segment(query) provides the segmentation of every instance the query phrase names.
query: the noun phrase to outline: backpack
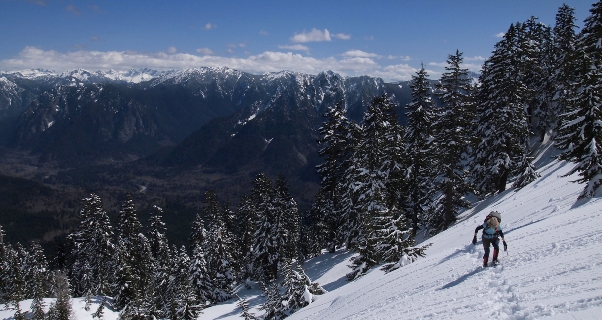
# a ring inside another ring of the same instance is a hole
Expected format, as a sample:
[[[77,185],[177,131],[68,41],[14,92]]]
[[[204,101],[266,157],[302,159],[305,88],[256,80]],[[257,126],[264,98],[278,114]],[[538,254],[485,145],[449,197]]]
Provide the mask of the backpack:
[[[499,226],[501,222],[501,215],[500,213],[496,211],[492,211],[487,217],[486,219],[488,227],[492,228],[492,229],[497,231],[497,229]]]

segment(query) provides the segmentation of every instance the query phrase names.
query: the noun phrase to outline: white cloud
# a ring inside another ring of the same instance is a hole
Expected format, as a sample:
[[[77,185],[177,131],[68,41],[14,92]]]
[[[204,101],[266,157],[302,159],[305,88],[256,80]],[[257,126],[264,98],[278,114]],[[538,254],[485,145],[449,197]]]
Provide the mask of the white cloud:
[[[494,36],[498,38],[503,38],[505,34],[505,32],[501,32],[497,34]]]
[[[202,28],[205,30],[209,30],[216,29],[217,27],[217,25],[210,23],[206,23],[204,27]]]
[[[149,68],[159,70],[182,69],[198,67],[227,67],[255,74],[288,70],[311,74],[316,74],[323,71],[331,70],[344,76],[352,76],[367,75],[380,77],[387,81],[410,80],[417,69],[407,64],[387,65],[380,65],[369,52],[363,55],[358,52],[354,55],[349,55],[339,59],[332,57],[323,58],[319,59],[298,53],[267,51],[257,55],[253,55],[243,58],[235,57],[215,56],[209,48],[200,48],[195,51],[199,54],[160,52],[153,53],[130,51],[88,51],[82,50],[64,53],[52,50],[44,50],[34,47],[26,47],[13,59],[0,60],[0,70],[19,70],[40,68],[58,71],[65,71],[81,68],[91,70],[125,70],[143,68]],[[431,79],[435,79],[436,72],[430,73]]]
[[[330,32],[326,29],[323,31],[314,28],[309,32],[305,32],[298,34],[296,34],[292,37],[289,39],[293,42],[301,43],[310,42],[314,42],[331,41],[331,37]]]
[[[481,56],[475,56],[473,57],[466,57],[465,56],[464,61],[484,61],[487,59]]]
[[[342,54],[342,56],[347,57],[357,57],[372,58],[376,58],[380,57],[378,54],[365,52],[360,50],[350,50]]]
[[[336,34],[333,34],[332,36],[339,39],[343,40],[347,40],[351,39],[351,35],[343,34],[344,33],[340,33]]]
[[[281,49],[299,51],[304,51],[308,53],[309,53],[309,47],[300,44],[297,44],[293,45],[279,45],[278,48]]]
[[[260,30],[259,33],[260,35],[264,36],[268,36],[269,34],[268,32],[264,30]]]
[[[381,69],[374,72],[373,75],[390,81],[410,80],[412,77],[419,69],[413,67],[407,64],[399,64],[387,66]],[[426,71],[432,76],[433,72]]]
[[[177,48],[173,46],[169,46],[171,47],[168,47],[167,52],[171,54],[173,54],[177,52]]]
[[[214,53],[213,51],[208,48],[200,48],[196,49],[196,52],[203,55],[213,55]]]
[[[447,66],[448,65],[447,62],[429,62],[428,65],[431,66],[435,66],[443,68]]]
[[[91,38],[90,36],[90,41],[98,41],[99,39],[99,37],[97,36],[92,36]]]

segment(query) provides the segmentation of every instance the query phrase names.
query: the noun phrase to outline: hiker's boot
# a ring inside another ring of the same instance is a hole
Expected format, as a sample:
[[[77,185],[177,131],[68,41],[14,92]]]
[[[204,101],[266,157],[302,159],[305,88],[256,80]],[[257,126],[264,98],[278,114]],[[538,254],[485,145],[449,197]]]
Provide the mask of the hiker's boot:
[[[494,247],[493,254],[493,261],[497,261],[498,260],[499,250],[500,249],[495,249]]]
[[[483,267],[487,267],[488,261],[488,256],[484,256],[483,259]]]

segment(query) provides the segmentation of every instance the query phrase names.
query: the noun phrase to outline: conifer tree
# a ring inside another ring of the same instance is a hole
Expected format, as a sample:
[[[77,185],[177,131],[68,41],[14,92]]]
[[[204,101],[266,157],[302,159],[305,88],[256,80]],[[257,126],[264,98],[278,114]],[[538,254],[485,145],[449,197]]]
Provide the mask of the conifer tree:
[[[443,105],[439,110],[434,126],[436,149],[435,153],[438,160],[433,166],[436,173],[435,188],[438,195],[434,209],[427,222],[432,231],[438,232],[446,229],[456,221],[456,216],[471,205],[463,196],[470,190],[468,183],[468,171],[466,167],[467,158],[471,151],[470,146],[472,138],[471,126],[475,109],[475,105],[473,89],[467,69],[462,68],[463,57],[461,52],[457,51],[454,55],[449,55],[447,61],[446,72],[441,75],[438,95]]]
[[[8,246],[6,252],[5,271],[7,272],[6,277],[6,295],[5,302],[7,308],[15,311],[14,316],[15,320],[25,320],[25,314],[21,308],[20,304],[22,300],[25,300],[27,296],[27,287],[25,270],[21,267],[24,265],[27,254],[21,243],[17,243],[15,250]]]
[[[341,183],[345,173],[346,169],[349,165],[349,158],[351,150],[351,146],[350,123],[346,115],[345,106],[343,101],[339,101],[335,106],[328,108],[327,112],[324,116],[328,118],[319,129],[319,133],[323,136],[317,142],[322,147],[317,153],[324,158],[324,162],[316,167],[321,178],[320,189],[316,195],[316,199],[312,208],[312,221],[318,230],[318,237],[323,240],[319,241],[327,248],[329,252],[334,253],[337,245],[337,232],[341,223],[339,215],[342,197]]]
[[[249,311],[249,307],[248,300],[246,299],[240,299],[239,297],[239,301],[237,303],[237,307],[241,309],[242,313],[240,315],[243,319],[248,320],[258,320],[259,318]]]
[[[271,182],[263,173],[259,173],[255,179],[253,188],[250,197],[254,204],[254,209],[257,213],[254,223],[254,232],[252,246],[253,256],[256,259],[253,262],[262,277],[268,279],[276,279],[278,275],[279,249],[275,242],[274,236],[275,234],[275,209],[273,203],[273,198],[274,190]]]
[[[264,293],[267,297],[266,300],[259,309],[264,311],[263,319],[282,319],[287,316],[284,312],[283,298],[281,294],[279,286],[276,280],[270,280],[269,284],[264,287]]]
[[[56,298],[55,302],[51,304],[48,313],[48,320],[70,320],[74,318],[69,281],[66,272],[60,270],[54,271],[52,276],[53,280],[53,293]]]
[[[9,273],[9,260],[8,246],[4,242],[5,233],[3,229],[2,225],[0,225],[0,303],[4,303],[8,298],[8,287],[10,282]]]
[[[166,317],[172,320],[178,320],[182,319],[191,320],[197,318],[203,307],[199,302],[189,276],[190,264],[190,258],[186,252],[186,248],[183,246],[178,250],[174,248],[171,252],[174,252],[175,258],[172,268],[167,291],[168,299],[167,304]]]
[[[83,296],[89,291],[96,295],[111,295],[112,291],[110,286],[114,281],[114,271],[116,263],[114,257],[116,251],[113,242],[113,231],[108,217],[102,206],[102,202],[99,196],[91,193],[90,197],[83,200],[83,207],[80,211],[79,216],[79,225],[68,237],[71,244],[71,261],[69,271],[69,277],[73,283],[73,287],[74,293],[78,296]]]
[[[165,304],[167,299],[166,294],[170,268],[170,251],[168,241],[165,235],[166,229],[165,224],[162,220],[163,208],[154,205],[150,214],[149,221],[148,239],[151,253],[151,274],[150,283],[146,291],[145,295],[151,302],[151,310],[149,310],[156,318],[160,318],[164,317]]]
[[[141,308],[145,298],[145,289],[150,282],[151,276],[151,250],[148,240],[141,232],[142,226],[138,219],[134,203],[131,194],[127,192],[126,199],[122,205],[119,215],[118,255],[119,261],[117,272],[117,294],[115,298],[115,306],[120,310],[127,306],[130,310],[125,310],[125,314],[134,317],[140,316],[144,312]]]
[[[565,113],[569,103],[571,88],[571,84],[574,80],[574,74],[578,67],[577,60],[577,39],[574,9],[564,3],[558,10],[556,17],[556,23],[553,29],[553,44],[551,60],[551,67],[556,71],[551,74],[551,84],[555,89],[554,93],[553,108],[549,116],[552,129],[557,130],[561,127],[561,120],[560,115]]]
[[[408,215],[411,221],[413,235],[418,231],[419,221],[424,221],[429,211],[433,187],[432,183],[435,175],[432,169],[434,165],[434,141],[432,124],[434,120],[434,111],[435,105],[431,97],[432,88],[428,79],[428,74],[423,66],[413,77],[410,86],[412,93],[412,102],[406,105],[407,129],[405,133],[406,148],[405,152],[408,158],[407,175],[407,183]]]
[[[477,193],[483,196],[497,192],[503,192],[510,178],[528,172],[527,167],[531,167],[531,158],[526,157],[529,153],[529,136],[530,132],[526,110],[528,97],[526,85],[521,79],[522,71],[520,61],[523,54],[519,45],[520,35],[522,25],[518,24],[510,27],[502,40],[496,44],[493,54],[485,63],[480,78],[481,85],[478,95],[477,120],[479,124],[477,131],[477,136],[480,140],[473,153],[472,162],[472,181],[475,185]],[[526,179],[519,179],[525,183],[530,182],[533,177]]]
[[[401,182],[396,180],[395,170],[403,170],[402,165],[398,159],[398,151],[399,143],[395,143],[400,135],[397,130],[397,121],[394,115],[394,107],[386,95],[374,99],[372,104],[365,113],[359,141],[354,150],[352,157],[352,164],[346,177],[350,183],[349,187],[352,206],[347,218],[349,222],[347,230],[350,242],[360,255],[353,258],[352,272],[347,275],[349,279],[353,279],[364,274],[367,270],[382,261],[382,249],[392,243],[390,237],[392,229],[385,230],[381,228],[401,228],[406,231],[410,227],[402,224],[393,224],[389,222],[398,220],[400,215],[404,214],[399,204],[404,202],[399,198],[399,194],[391,191],[399,187]],[[410,241],[414,240],[412,235]]]
[[[281,173],[275,181],[274,199],[273,201],[276,215],[275,232],[275,244],[280,250],[278,258],[279,262],[290,261],[296,258],[298,254],[298,248],[300,233],[300,217],[297,208],[297,204],[290,194],[287,182],[284,176]]]
[[[344,179],[347,184],[345,197],[348,202],[343,217],[344,224],[343,228],[347,244],[352,248],[363,247],[370,236],[370,228],[367,223],[371,218],[366,216],[387,207],[388,184],[389,172],[381,169],[384,164],[393,160],[393,155],[386,152],[389,151],[387,138],[391,129],[397,124],[391,122],[392,118],[388,113],[392,112],[394,109],[387,96],[383,95],[374,99],[372,103],[365,112],[363,124],[359,128],[358,137],[351,158],[351,166],[347,171]]]
[[[258,220],[257,213],[254,203],[249,195],[244,195],[241,200],[237,209],[239,237],[237,241],[239,248],[237,251],[241,254],[239,259],[241,267],[241,279],[245,279],[248,280],[256,278],[254,263],[256,258],[253,252],[253,247],[255,228],[255,222]]]
[[[580,178],[576,181],[587,184],[579,197],[593,197],[602,183],[602,148],[600,144],[602,140],[602,86],[602,50],[600,50],[600,40],[602,32],[602,1],[593,4],[590,10],[591,15],[584,20],[585,24],[579,39],[577,52],[579,52],[578,63],[569,95],[572,97],[567,101],[566,113],[561,117],[562,124],[556,140],[557,147],[562,150],[561,159],[575,162],[576,166],[566,175],[578,172]]]
[[[308,305],[315,300],[314,296],[324,294],[325,290],[316,283],[313,284],[299,264],[295,269],[291,262],[285,262],[283,267],[284,278],[282,284],[284,291],[282,298],[283,302],[283,313],[289,315],[293,313],[297,310]]]
[[[205,200],[206,204],[205,211],[205,216],[208,221],[208,231],[207,236],[203,245],[206,253],[206,261],[208,277],[211,279],[212,286],[210,294],[210,298],[212,302],[220,302],[231,298],[233,287],[238,273],[235,267],[234,256],[234,244],[232,240],[232,236],[227,228],[223,219],[223,211],[214,191],[210,190],[205,193]]]
[[[27,266],[29,270],[28,275],[28,280],[30,295],[33,299],[31,306],[32,315],[32,319],[44,320],[45,316],[44,309],[44,299],[48,294],[50,277],[48,263],[41,246],[38,242],[33,242],[31,248],[31,252]]]

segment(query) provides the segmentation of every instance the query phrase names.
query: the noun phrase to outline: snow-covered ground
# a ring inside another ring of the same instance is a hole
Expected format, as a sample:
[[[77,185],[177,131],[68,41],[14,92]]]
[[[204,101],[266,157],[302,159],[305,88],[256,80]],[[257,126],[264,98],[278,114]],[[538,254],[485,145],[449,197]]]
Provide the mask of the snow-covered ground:
[[[577,176],[563,177],[574,164],[549,160],[549,153],[544,151],[539,162],[541,178],[517,192],[510,190],[480,202],[459,217],[459,222],[447,231],[425,241],[432,244],[425,258],[387,274],[377,268],[353,283],[345,280],[351,253],[344,251],[320,256],[306,263],[304,267],[309,277],[330,292],[317,297],[316,301],[292,315],[289,319],[538,319],[602,319],[602,195],[598,194],[594,199],[576,200],[584,185],[570,182]],[[500,211],[509,251],[500,253],[501,264],[496,267],[481,268],[483,250],[480,240],[475,247],[470,243],[476,226],[480,224],[487,213],[493,210]],[[240,309],[236,308],[236,301],[230,301],[204,310],[198,319],[239,319]],[[241,289],[237,294],[248,299],[254,313],[259,316],[262,312],[256,309],[263,300],[257,289]],[[92,319],[91,314],[95,309],[94,304],[88,313],[84,311],[82,299],[74,299],[74,309],[78,319]],[[0,319],[11,319],[12,313],[0,308]],[[117,319],[116,314],[106,309],[104,319]],[[27,301],[21,307],[27,309]]]

